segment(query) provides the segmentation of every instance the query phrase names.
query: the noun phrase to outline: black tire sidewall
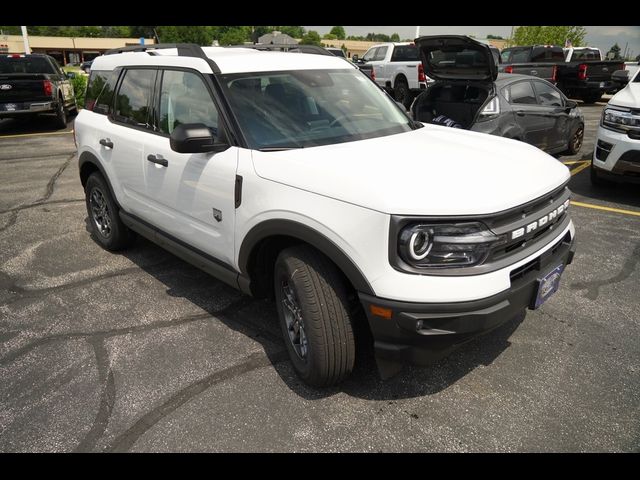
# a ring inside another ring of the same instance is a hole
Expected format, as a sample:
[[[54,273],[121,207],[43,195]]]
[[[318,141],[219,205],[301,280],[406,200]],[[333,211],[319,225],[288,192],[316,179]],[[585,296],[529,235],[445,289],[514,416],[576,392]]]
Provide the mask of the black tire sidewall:
[[[396,81],[394,89],[394,96],[396,100],[401,103],[407,108],[410,107],[411,97],[407,82],[404,80],[400,79]],[[398,94],[400,93],[404,94],[401,96]],[[409,103],[409,105],[406,104]]]
[[[63,100],[59,98],[56,112],[56,116],[55,121],[56,125],[60,128],[66,128],[67,124],[67,115],[65,109]]]
[[[119,215],[119,210],[103,177],[98,173],[93,173],[88,177],[85,187],[85,202],[92,235],[97,242],[104,248],[108,250],[118,250],[126,246],[131,241],[131,234],[128,229],[121,221]],[[108,206],[111,219],[111,235],[107,238],[99,232],[93,218],[93,214],[91,210],[90,199],[92,193],[95,189],[99,190],[106,202]]]

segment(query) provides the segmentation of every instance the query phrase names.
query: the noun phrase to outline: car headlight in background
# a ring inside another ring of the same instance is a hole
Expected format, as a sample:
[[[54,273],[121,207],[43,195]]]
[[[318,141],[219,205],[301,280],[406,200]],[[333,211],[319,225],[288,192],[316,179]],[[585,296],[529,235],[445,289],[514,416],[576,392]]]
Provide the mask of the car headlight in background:
[[[446,268],[471,266],[480,264],[485,261],[492,247],[498,244],[507,243],[506,235],[499,236],[490,231],[482,222],[468,222],[453,224],[416,224],[408,225],[400,231],[398,242],[398,252],[403,261],[412,267],[421,268]]]
[[[629,109],[624,110],[620,108],[616,108],[606,107],[602,113],[601,124],[604,127],[623,132],[634,131],[640,131],[640,113],[635,113]]]

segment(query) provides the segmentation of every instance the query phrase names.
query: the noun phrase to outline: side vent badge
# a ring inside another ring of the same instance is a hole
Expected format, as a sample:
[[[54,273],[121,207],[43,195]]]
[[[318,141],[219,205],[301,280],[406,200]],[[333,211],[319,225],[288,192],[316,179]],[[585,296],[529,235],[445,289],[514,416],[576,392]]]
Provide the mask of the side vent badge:
[[[213,216],[215,220],[219,222],[222,221],[222,211],[215,208],[213,208]]]

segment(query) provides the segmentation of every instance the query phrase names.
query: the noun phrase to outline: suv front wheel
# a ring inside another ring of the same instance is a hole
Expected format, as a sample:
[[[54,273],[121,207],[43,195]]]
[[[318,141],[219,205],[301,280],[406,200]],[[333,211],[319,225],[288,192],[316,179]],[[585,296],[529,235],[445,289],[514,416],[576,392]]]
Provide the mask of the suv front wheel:
[[[352,371],[355,360],[355,345],[351,319],[349,313],[345,281],[335,265],[321,253],[308,246],[295,246],[282,251],[277,258],[274,272],[275,296],[280,324],[288,353],[295,370],[299,377],[306,383],[313,386],[328,386],[336,384],[345,379]]]
[[[85,197],[89,223],[91,231],[94,237],[103,248],[112,251],[120,250],[130,245],[135,238],[133,232],[126,227],[120,218],[118,208],[102,175],[96,172],[88,177],[85,187]]]

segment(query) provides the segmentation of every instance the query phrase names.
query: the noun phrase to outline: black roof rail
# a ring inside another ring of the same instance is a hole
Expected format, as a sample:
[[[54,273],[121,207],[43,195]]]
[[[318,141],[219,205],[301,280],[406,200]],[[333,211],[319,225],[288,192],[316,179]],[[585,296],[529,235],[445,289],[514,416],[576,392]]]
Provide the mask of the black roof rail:
[[[158,44],[140,45],[135,45],[117,48],[106,51],[103,55],[110,55],[128,52],[148,52],[150,55],[155,50],[176,48],[178,52],[178,56],[201,58],[205,60],[209,65],[214,73],[218,74],[222,73],[216,63],[205,54],[200,45],[189,43],[162,43]]]

